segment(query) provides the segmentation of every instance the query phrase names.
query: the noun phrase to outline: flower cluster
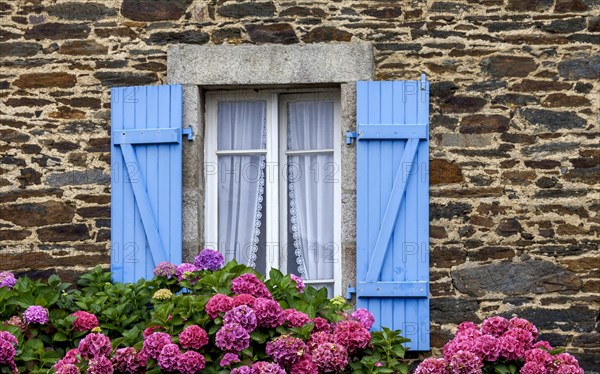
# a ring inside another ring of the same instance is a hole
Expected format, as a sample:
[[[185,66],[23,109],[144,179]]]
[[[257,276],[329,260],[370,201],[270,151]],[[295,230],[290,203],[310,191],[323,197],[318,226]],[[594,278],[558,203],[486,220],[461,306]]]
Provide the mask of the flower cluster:
[[[284,321],[288,323],[292,327],[300,327],[306,324],[311,322],[310,317],[305,313],[298,311],[294,309],[284,309]]]
[[[514,317],[510,320],[497,316],[488,318],[482,322],[480,327],[471,322],[463,322],[458,327],[455,337],[444,346],[443,351],[444,358],[431,358],[424,360],[417,368],[414,374],[481,374],[485,368],[494,368],[496,364],[502,364],[511,363],[517,366],[522,365],[520,373],[525,374],[534,374],[583,373],[576,359],[568,353],[562,353],[554,356],[549,352],[553,349],[548,342],[543,341],[535,342],[538,336],[538,330],[529,320]]]
[[[9,272],[0,272],[0,288],[6,287],[10,290],[13,286],[14,287],[17,281],[13,273]]]
[[[173,295],[171,291],[168,289],[163,288],[158,290],[153,294],[153,298],[159,300],[166,300],[170,299]]]
[[[89,359],[97,358],[101,356],[107,356],[111,353],[112,347],[111,349],[110,339],[106,336],[100,333],[90,333],[83,338],[80,342],[78,347],[78,351],[82,358]]]
[[[204,249],[195,257],[194,264],[198,270],[203,270],[216,271],[222,267],[224,263],[224,259],[222,254],[217,251],[209,249]]]
[[[264,298],[256,298],[253,308],[256,314],[257,319],[257,323],[259,327],[270,328],[275,328],[283,324],[284,320],[284,312],[279,303],[273,300]]]
[[[239,352],[249,347],[250,343],[250,336],[247,330],[241,325],[237,323],[229,323],[222,326],[216,334],[215,343],[217,347],[224,351],[231,352]]]
[[[16,337],[9,332],[1,331],[0,334],[0,366],[6,365],[8,367],[13,371],[16,369],[14,358],[16,354],[16,348],[18,341]]]
[[[216,294],[208,301],[205,307],[206,313],[213,319],[217,318],[220,313],[226,312],[232,309],[234,305],[233,299],[227,295],[221,294]]]
[[[189,280],[193,282],[197,281],[197,279],[193,277],[192,278],[192,273],[199,270],[194,264],[190,263],[182,263],[176,267],[175,274],[179,281],[185,280]]]
[[[297,362],[307,349],[305,344],[301,339],[285,335],[283,335],[267,343],[266,349],[266,353],[272,358],[274,362],[284,367],[290,366]]]
[[[161,262],[159,263],[158,263],[154,270],[154,275],[169,278],[173,277],[175,274],[176,269],[176,265],[173,264],[169,262]]]
[[[43,307],[34,305],[27,308],[23,313],[23,318],[24,322],[28,325],[33,324],[39,324],[43,325],[49,322],[49,317],[48,310]]]
[[[244,329],[250,333],[256,329],[257,325],[257,320],[256,315],[253,309],[246,305],[240,305],[226,312],[223,318],[223,323],[226,324],[233,323],[237,323],[241,325]]]
[[[70,315],[76,318],[74,322],[73,321],[73,326],[76,331],[89,331],[99,326],[99,322],[97,318],[94,314],[84,311],[78,311]]]
[[[368,330],[374,325],[375,321],[373,314],[367,310],[363,308],[359,308],[351,314],[351,318],[359,322]]]
[[[209,343],[208,335],[204,329],[197,325],[190,325],[183,330],[179,335],[179,342],[182,347],[187,349],[191,349],[198,350]]]
[[[294,274],[290,274],[291,279],[296,283],[296,288],[299,293],[304,293],[305,287],[305,285],[302,278]]]
[[[271,298],[271,294],[265,285],[258,279],[256,275],[249,273],[248,274],[244,274],[232,280],[231,289],[233,293],[238,294],[248,294],[258,298],[258,297],[265,298]]]

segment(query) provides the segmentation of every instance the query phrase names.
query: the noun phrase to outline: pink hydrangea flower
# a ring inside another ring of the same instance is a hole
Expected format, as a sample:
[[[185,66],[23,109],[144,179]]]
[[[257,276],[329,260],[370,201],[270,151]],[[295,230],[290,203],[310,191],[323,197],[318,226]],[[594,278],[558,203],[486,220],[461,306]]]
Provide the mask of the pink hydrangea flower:
[[[227,352],[220,361],[219,365],[222,367],[230,366],[234,363],[239,363],[240,359],[238,355],[233,353]]]
[[[183,263],[179,265],[178,265],[175,270],[175,274],[176,276],[180,282],[185,279],[185,280],[189,280],[193,282],[198,281],[195,279],[191,279],[189,275],[194,272],[198,270],[194,264],[190,263]]]
[[[312,353],[312,361],[316,364],[318,368],[324,372],[338,372],[343,370],[348,364],[348,356],[346,348],[344,346],[334,343],[323,343],[316,347]]]
[[[333,334],[337,343],[346,347],[349,353],[354,353],[360,349],[364,349],[370,344],[371,338],[370,333],[359,321],[349,320],[339,322],[335,327]]]
[[[532,349],[531,348],[535,339],[530,331],[524,329],[518,328],[511,328],[502,336],[514,336],[519,342],[523,346],[524,350]]]
[[[257,362],[252,365],[253,374],[286,374],[285,370],[275,363],[272,363],[261,361]]]
[[[228,311],[233,308],[234,304],[232,298],[226,295],[222,294],[215,294],[207,303],[205,309],[208,315],[213,319],[217,318],[220,313]]]
[[[537,362],[526,362],[520,371],[520,374],[549,374],[548,370],[544,365]]]
[[[553,361],[550,367],[553,368],[556,373],[569,374],[574,373],[576,374],[583,373],[583,371],[580,367],[578,361],[575,357],[568,353],[561,353],[553,357]]]
[[[543,348],[549,351],[552,351],[553,349],[549,342],[542,340],[539,341],[533,344],[533,348]]]
[[[459,351],[472,351],[473,347],[474,340],[466,335],[458,335],[444,345],[443,350],[443,354],[446,361],[449,362],[452,356],[453,356]]]
[[[531,348],[533,340],[532,336],[530,332],[519,328],[512,328],[499,338],[501,350],[500,356],[510,360],[516,360],[524,356],[525,351]]]
[[[18,344],[18,340],[14,335],[7,331],[0,331],[0,341],[5,340],[3,341],[7,341],[10,343],[15,346]]]
[[[478,327],[475,323],[467,321],[460,323],[457,327],[457,335],[466,330],[470,330],[473,329],[477,330],[478,328]]]
[[[222,254],[217,251],[209,249],[204,249],[195,257],[194,264],[199,270],[207,270],[214,271],[219,270],[223,266],[224,262],[224,258]]]
[[[153,326],[145,329],[144,330],[143,335],[144,339],[151,335],[158,330],[160,330],[163,328],[160,326]]]
[[[88,331],[94,328],[100,326],[97,318],[94,314],[84,311],[78,311],[71,314],[71,315],[77,318],[73,323],[73,326],[76,331]]]
[[[215,342],[216,346],[221,349],[228,352],[239,352],[246,348],[248,348],[250,344],[250,336],[246,329],[244,329],[239,323],[230,323],[222,326],[218,331],[216,335]]]
[[[143,346],[143,350],[149,358],[158,359],[159,356],[164,346],[171,343],[171,338],[169,334],[160,332],[155,332],[150,335],[144,339]]]
[[[72,364],[64,364],[54,368],[54,373],[57,374],[80,374],[80,370],[76,365]]]
[[[557,374],[584,374],[584,370],[577,366],[573,365],[570,365],[566,364],[568,365],[562,365],[554,372]]]
[[[25,331],[27,327],[27,326],[19,316],[12,316],[6,321],[5,322],[6,325],[9,325],[17,327],[22,331]]]
[[[95,358],[103,356],[108,356],[112,350],[109,338],[101,333],[90,333],[83,338],[79,343],[78,348],[79,354],[84,358],[89,360]]]
[[[158,365],[161,369],[169,372],[177,370],[177,365],[179,358],[181,354],[179,347],[175,344],[170,343],[163,346],[159,355],[158,360]]]
[[[161,262],[155,267],[154,271],[154,275],[157,276],[164,276],[162,277],[170,278],[175,275],[176,267],[176,265],[169,262],[163,261],[165,262]]]
[[[256,298],[254,296],[247,294],[239,294],[241,295],[236,295],[233,297],[233,301],[235,306],[246,305],[252,307]]]
[[[248,306],[244,305],[240,305],[226,312],[223,318],[223,324],[233,323],[237,323],[239,324],[250,333],[256,329],[257,325],[257,320],[256,315],[253,309]]]
[[[499,358],[501,349],[499,339],[491,335],[486,334],[479,337],[474,340],[472,351],[475,352],[482,360],[486,361],[495,362]]]
[[[427,358],[419,364],[414,373],[415,374],[451,374],[450,370],[448,369],[448,365],[443,358]]]
[[[243,366],[236,368],[232,369],[230,373],[233,374],[254,374],[254,373],[251,367],[247,366]]]
[[[538,331],[534,324],[529,321],[525,319],[514,317],[509,322],[509,329],[519,328],[527,331],[531,333],[533,340],[537,339],[538,335]]]
[[[98,356],[93,358],[89,361],[89,365],[87,371],[88,374],[112,374],[114,371],[113,366],[111,362],[107,357],[103,356]]]
[[[305,313],[298,311],[294,309],[284,309],[284,321],[288,323],[292,327],[300,327],[306,324],[311,322],[310,317]]]
[[[449,366],[454,374],[481,374],[483,366],[483,363],[479,357],[475,354],[471,352],[462,350],[455,353],[450,359]]]
[[[145,372],[146,362],[145,360],[140,360],[139,354],[135,348],[131,347],[117,349],[111,360],[116,371],[126,373],[132,374],[143,373]]]
[[[316,348],[318,346],[325,343],[335,343],[336,339],[332,333],[325,331],[318,331],[312,333],[307,343],[307,345],[309,352],[313,352]]]
[[[249,274],[243,274],[232,280],[231,289],[233,293],[238,294],[249,294],[255,297],[270,298],[272,297],[271,294],[265,285],[256,275],[248,273]]]
[[[190,325],[183,330],[179,335],[179,342],[183,348],[189,349],[193,349],[198,350],[207,344],[209,340],[207,332],[204,329],[197,325]]]
[[[295,363],[290,367],[290,374],[318,374],[318,368],[316,364],[312,361],[312,357],[310,354],[306,353]]]
[[[481,332],[484,334],[488,334],[493,336],[498,337],[502,336],[507,330],[509,325],[509,322],[505,317],[495,316],[486,319],[482,322],[481,327]]]
[[[458,331],[455,335],[455,337],[466,337],[472,340],[474,340],[483,335],[483,334],[479,329],[471,327],[463,327],[462,329]]]
[[[363,308],[359,308],[351,314],[351,317],[356,320],[360,322],[367,330],[371,329],[371,328],[375,322],[375,319],[372,313],[367,310]]]
[[[296,283],[296,288],[299,293],[304,293],[305,287],[305,285],[302,278],[301,277],[294,274],[290,274],[290,278]]]
[[[307,348],[305,344],[301,339],[285,335],[283,335],[267,343],[266,348],[266,353],[272,358],[274,362],[284,367],[288,367],[298,361],[300,357],[304,354]]]
[[[0,340],[0,364],[2,364],[9,365],[13,363],[14,358],[16,354],[16,352],[15,348],[12,343],[6,340]]]
[[[48,323],[49,319],[48,311],[46,308],[39,306],[35,305],[27,308],[23,313],[23,318],[25,323],[29,325],[30,324],[44,324]]]
[[[525,362],[534,362],[546,366],[552,364],[553,358],[551,354],[546,351],[542,349],[536,348],[528,350],[524,353]]]
[[[13,286],[14,287],[17,281],[13,273],[9,272],[0,272],[0,288],[6,287],[10,290]]]
[[[79,364],[80,362],[79,358],[77,356],[80,354],[78,349],[70,349],[70,350],[66,352],[65,356],[54,364],[53,367],[56,370],[58,367],[63,366],[69,364]]]
[[[331,329],[331,324],[325,319],[320,317],[316,317],[311,321],[315,324],[313,331],[318,332],[316,331],[320,331],[331,332],[332,328]]]
[[[279,303],[273,300],[264,298],[257,298],[254,303],[254,309],[256,314],[258,327],[275,328],[283,324],[284,320],[283,310],[279,304]]]
[[[177,370],[182,374],[193,374],[200,373],[205,368],[206,362],[204,356],[197,352],[193,351],[187,351],[179,356],[179,359],[177,365]]]

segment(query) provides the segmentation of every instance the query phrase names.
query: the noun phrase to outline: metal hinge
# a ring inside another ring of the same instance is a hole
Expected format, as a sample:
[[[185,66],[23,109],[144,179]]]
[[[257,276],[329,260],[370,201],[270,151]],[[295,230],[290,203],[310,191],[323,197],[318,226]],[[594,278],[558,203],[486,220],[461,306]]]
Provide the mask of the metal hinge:
[[[353,139],[355,139],[358,137],[358,133],[356,132],[349,131],[347,132],[346,133],[346,143],[347,145],[351,145],[353,143]]]
[[[426,74],[423,73],[421,76],[421,80],[419,84],[420,86],[420,90],[426,90],[427,85],[426,84],[427,80],[426,78]]]
[[[345,297],[347,300],[351,300],[353,294],[356,294],[356,288],[349,285],[346,290],[346,294]]]
[[[188,140],[192,141],[193,139],[193,131],[191,127],[186,127],[188,128],[182,128],[182,135],[187,135]]]

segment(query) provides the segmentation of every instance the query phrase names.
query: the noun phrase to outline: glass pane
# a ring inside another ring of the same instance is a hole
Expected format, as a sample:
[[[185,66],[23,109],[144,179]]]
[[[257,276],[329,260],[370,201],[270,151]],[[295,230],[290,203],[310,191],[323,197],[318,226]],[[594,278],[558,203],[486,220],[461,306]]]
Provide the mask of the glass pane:
[[[288,267],[288,273],[300,274],[306,280],[334,279],[333,269],[337,252],[333,231],[334,223],[333,217],[334,189],[337,169],[334,164],[332,154],[313,154],[309,155],[297,155],[288,157],[287,173],[289,214],[288,215],[288,247],[287,251]]]
[[[333,102],[319,101],[310,101],[306,102],[296,102],[288,103],[288,150],[328,149],[333,147],[333,127],[334,107]]]
[[[226,261],[234,259],[238,262],[255,268],[263,273],[265,269],[266,242],[265,237],[265,156],[259,155],[232,155],[230,156],[219,156],[218,163],[218,231],[219,250],[224,254]]]
[[[217,136],[218,150],[264,149],[266,146],[266,101],[235,101],[227,102],[218,102],[218,119]]]

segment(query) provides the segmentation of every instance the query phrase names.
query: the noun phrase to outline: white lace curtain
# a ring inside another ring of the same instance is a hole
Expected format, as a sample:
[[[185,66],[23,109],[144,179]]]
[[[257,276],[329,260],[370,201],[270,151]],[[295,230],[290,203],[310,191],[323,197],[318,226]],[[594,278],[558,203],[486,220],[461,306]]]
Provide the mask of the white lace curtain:
[[[218,221],[219,249],[224,255],[226,261],[233,259],[240,263],[255,267],[260,235],[265,177],[265,155],[233,154],[227,151],[255,150],[266,149],[266,105],[265,101],[247,102],[239,102],[220,102],[218,108],[218,121],[217,142],[220,153],[219,157],[218,206]]]

